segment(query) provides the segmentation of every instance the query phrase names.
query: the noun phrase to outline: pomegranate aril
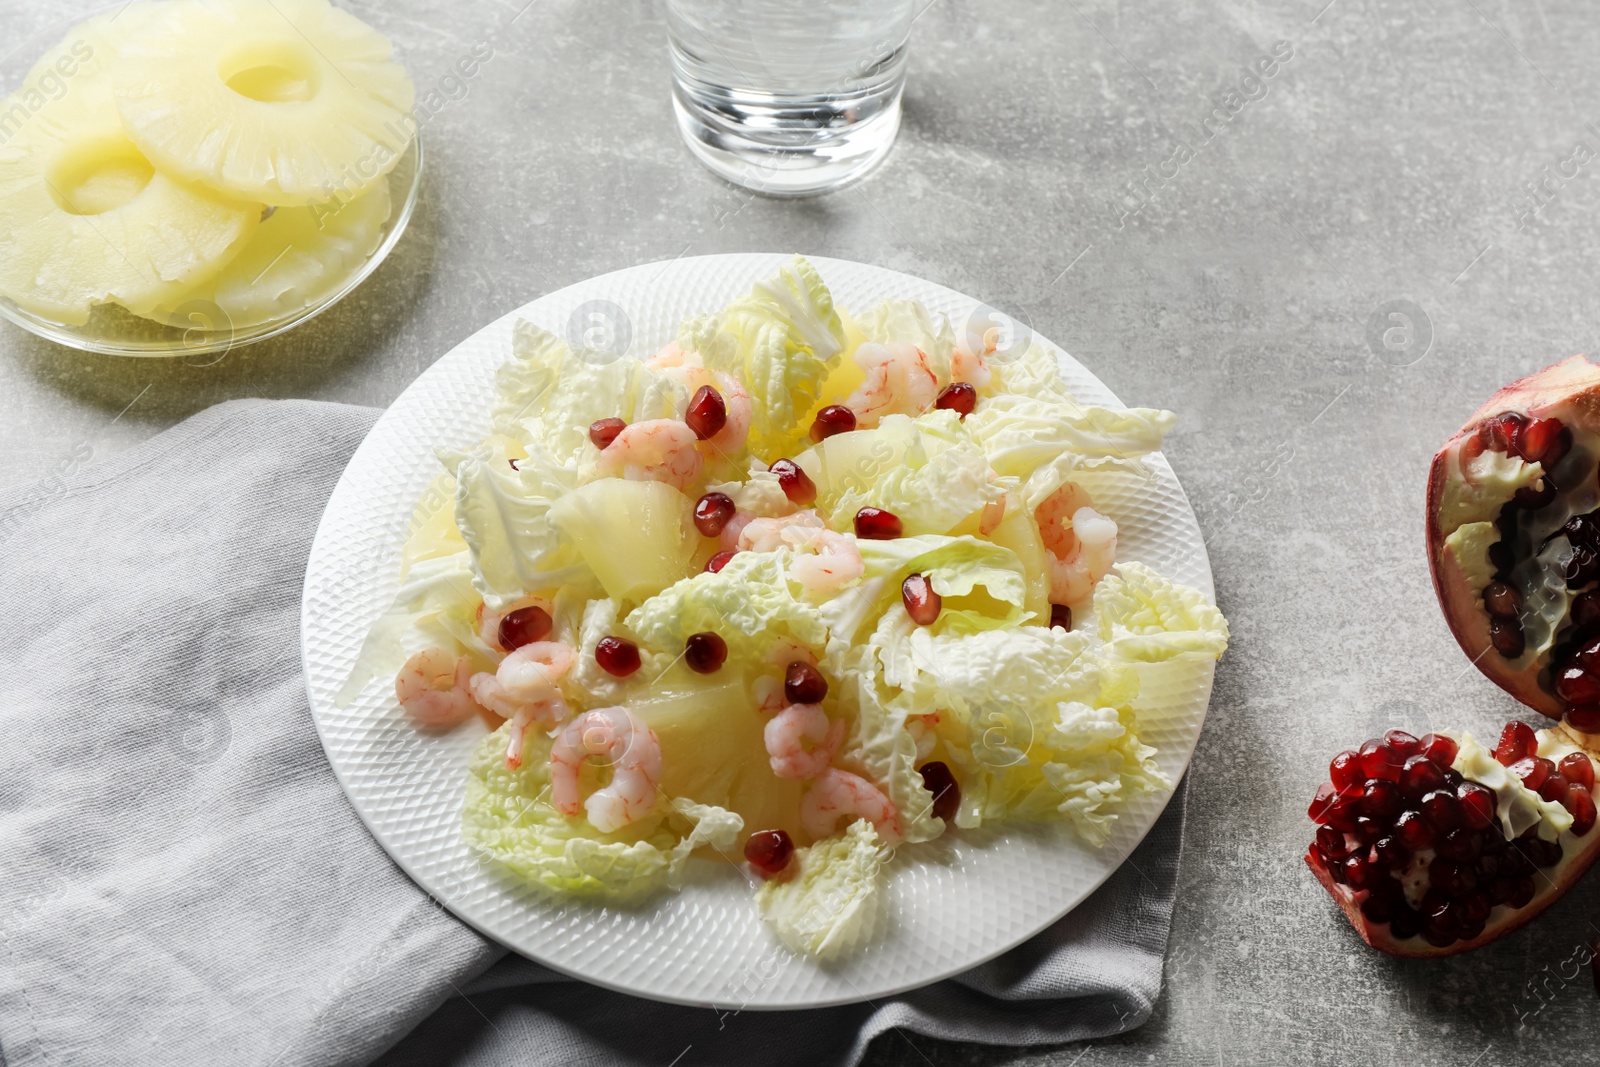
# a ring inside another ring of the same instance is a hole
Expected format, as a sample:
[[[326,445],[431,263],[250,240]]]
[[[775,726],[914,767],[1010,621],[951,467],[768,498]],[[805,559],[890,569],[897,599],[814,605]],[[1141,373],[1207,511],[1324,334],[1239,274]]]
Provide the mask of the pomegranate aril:
[[[1524,907],[1529,904],[1537,891],[1532,877],[1526,876],[1517,880],[1511,896],[1508,902],[1512,907],[1519,908]]]
[[[1485,447],[1491,451],[1508,452],[1520,429],[1526,422],[1525,417],[1515,412],[1505,412],[1485,420],[1479,427],[1478,436]]]
[[[1573,729],[1583,733],[1600,733],[1600,703],[1592,703],[1571,706],[1565,710],[1564,717],[1565,723]]]
[[[1396,783],[1383,779],[1373,779],[1366,782],[1361,796],[1361,811],[1368,817],[1381,822],[1392,820],[1403,808],[1403,798]]]
[[[1394,914],[1396,907],[1393,897],[1387,894],[1372,893],[1361,903],[1361,912],[1364,918],[1373,923],[1386,923],[1390,921]]]
[[[1442,767],[1449,767],[1456,757],[1459,745],[1451,738],[1443,734],[1427,733],[1419,739],[1419,753]]]
[[[1515,562],[1509,546],[1504,541],[1497,541],[1490,546],[1487,553],[1490,562],[1494,569],[1497,578],[1502,577],[1508,573]]]
[[[1385,836],[1373,844],[1373,856],[1386,870],[1398,871],[1410,860],[1410,851],[1398,836]]]
[[[1586,642],[1577,652],[1574,657],[1577,664],[1587,670],[1592,671],[1600,667],[1600,637]]]
[[[1490,881],[1487,885],[1487,894],[1492,905],[1496,906],[1509,902],[1515,891],[1517,879],[1501,874]]]
[[[1505,659],[1518,659],[1526,649],[1526,637],[1519,619],[1491,618],[1489,626],[1490,641],[1496,652]]]
[[[1060,604],[1051,604],[1050,628],[1060,628],[1070,631],[1072,627],[1072,617],[1070,608],[1066,605]]]
[[[900,519],[891,512],[872,507],[863,507],[854,516],[854,532],[858,538],[878,540],[896,539],[902,535],[903,527]]]
[[[1395,828],[1402,843],[1413,852],[1432,847],[1436,839],[1436,832],[1429,822],[1418,811],[1406,811],[1399,816],[1395,823]]]
[[[935,403],[936,408],[957,411],[962,419],[973,412],[978,398],[975,387],[970,384],[957,382],[950,385],[940,392]]]
[[[1497,761],[1503,765],[1509,766],[1521,759],[1537,755],[1537,738],[1532,728],[1525,723],[1518,721],[1507,722],[1493,753]]]
[[[769,470],[777,475],[780,487],[791,502],[800,507],[808,507],[815,503],[817,491],[814,483],[802,468],[789,459],[779,459],[770,465]]]
[[[1353,832],[1360,842],[1368,845],[1373,844],[1387,832],[1388,828],[1385,821],[1362,815],[1356,819]]]
[[[737,511],[733,499],[722,492],[708,492],[698,499],[694,509],[693,519],[696,529],[705,537],[718,537]]]
[[[1560,420],[1533,418],[1517,430],[1513,443],[1516,450],[1527,463],[1541,462],[1556,444],[1564,427]],[[1552,463],[1561,457],[1554,456]]]
[[[1471,869],[1453,860],[1440,856],[1430,862],[1428,874],[1432,886],[1453,897],[1459,897],[1473,891],[1477,886],[1477,878]]]
[[[769,876],[781,873],[790,863],[794,853],[794,844],[786,831],[779,829],[753,832],[745,843],[744,854],[747,861],[760,872]]]
[[[1369,879],[1373,874],[1366,859],[1360,855],[1355,855],[1347,858],[1341,862],[1346,883],[1354,888],[1359,889],[1366,887]]]
[[[1390,922],[1390,928],[1391,936],[1398,940],[1404,940],[1415,936],[1422,931],[1423,923],[1422,917],[1410,907],[1401,906],[1396,908]]]
[[[959,808],[960,796],[960,789],[949,767],[942,761],[931,761],[919,767],[924,786],[933,795],[932,814],[948,823],[953,819]]]
[[[737,550],[730,549],[720,551],[714,554],[708,559],[704,569],[711,573],[718,573],[737,554]]]
[[[1467,827],[1462,827],[1448,833],[1435,845],[1439,856],[1456,863],[1467,863],[1478,859],[1480,848],[1477,833]]]
[[[1499,581],[1493,581],[1484,587],[1483,594],[1486,607],[1491,615],[1500,618],[1515,618],[1520,612],[1522,605],[1521,594],[1509,584]]]
[[[1318,788],[1308,808],[1308,816],[1314,822],[1320,825],[1327,823],[1326,817],[1330,811],[1334,802],[1339,798],[1339,794],[1332,784],[1324,781]]]
[[[1326,810],[1321,821],[1338,829],[1348,832],[1355,832],[1359,821],[1358,798],[1348,797],[1339,797]]]
[[[817,413],[810,430],[810,436],[813,441],[820,442],[828,437],[855,430],[857,422],[856,417],[852,410],[842,405],[830,405],[823,408]]]
[[[626,422],[619,418],[605,418],[592,423],[588,432],[589,439],[597,448],[602,450],[606,449],[627,426]]]
[[[1572,752],[1563,757],[1557,766],[1560,774],[1570,782],[1581,785],[1586,790],[1592,789],[1595,783],[1595,773],[1593,765],[1587,756],[1580,752]]]
[[[788,664],[785,671],[784,688],[785,698],[792,704],[819,704],[826,696],[829,688],[826,679],[816,667],[803,661],[796,661]]]
[[[912,621],[922,626],[932,625],[938,618],[942,609],[942,597],[934,591],[928,578],[919,573],[908,576],[902,583],[902,601]]]
[[[552,630],[552,618],[542,607],[531,605],[513,610],[501,618],[496,632],[499,645],[508,652],[532,643],[544,640]]]
[[[1600,590],[1590,590],[1581,591],[1573,600],[1569,612],[1572,624],[1580,628],[1588,628],[1600,626]]]
[[[1370,739],[1360,747],[1359,755],[1362,768],[1367,778],[1375,778],[1398,782],[1404,761],[1399,755],[1391,750],[1380,739]]]
[[[1315,835],[1315,842],[1322,850],[1326,857],[1337,860],[1345,858],[1350,853],[1350,848],[1347,844],[1345,834],[1329,826],[1319,826]]]
[[[1591,673],[1576,665],[1572,665],[1563,668],[1557,673],[1554,686],[1556,695],[1569,704],[1579,704],[1600,702],[1600,676]]]
[[[600,639],[597,643],[595,651],[596,662],[608,673],[616,677],[626,677],[638,670],[641,664],[640,654],[637,646],[629,640],[613,636],[608,636]]]
[[[1385,732],[1382,738],[1383,743],[1403,761],[1416,754],[1419,748],[1419,739],[1405,730],[1393,729]]]
[[[1569,784],[1563,776],[1557,773],[1547,777],[1536,790],[1542,799],[1554,803],[1558,803],[1565,798]]]
[[[1447,833],[1460,825],[1462,820],[1461,804],[1454,793],[1443,790],[1437,790],[1424,796],[1421,802],[1421,811],[1438,833]]]
[[[727,420],[727,411],[725,402],[719,391],[708,384],[697,389],[686,410],[684,420],[700,440],[709,439],[722,430]]]
[[[1401,793],[1407,800],[1416,801],[1431,791],[1442,788],[1444,784],[1444,774],[1440,767],[1427,757],[1419,754],[1407,759],[1402,769],[1399,785]]]
[[[717,633],[706,631],[691,635],[686,639],[685,660],[687,666],[697,673],[706,674],[713,673],[721,668],[727,659],[728,651],[725,641]]]
[[[1569,784],[1567,794],[1563,800],[1563,804],[1573,817],[1573,822],[1570,832],[1575,836],[1583,836],[1595,825],[1597,812],[1595,801],[1590,791],[1580,783],[1574,782]]]
[[[1484,830],[1495,824],[1497,799],[1493,791],[1479,783],[1468,781],[1457,787],[1457,795],[1460,801],[1462,819],[1466,826],[1475,830]]]
[[[1336,755],[1330,763],[1330,779],[1335,788],[1342,793],[1352,793],[1359,792],[1366,782],[1366,775],[1361,765],[1359,754],[1353,751],[1347,750]]]
[[[1556,766],[1550,760],[1538,757],[1526,757],[1509,766],[1509,771],[1519,779],[1526,788],[1537,791],[1547,778],[1556,772]]]

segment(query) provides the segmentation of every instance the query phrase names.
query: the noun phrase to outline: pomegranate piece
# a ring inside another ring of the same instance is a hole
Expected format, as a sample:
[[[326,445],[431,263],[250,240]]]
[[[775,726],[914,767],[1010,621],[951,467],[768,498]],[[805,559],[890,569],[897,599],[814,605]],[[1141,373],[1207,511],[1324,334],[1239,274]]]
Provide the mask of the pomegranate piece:
[[[960,796],[959,786],[949,767],[942,761],[931,761],[918,768],[925,788],[933,795],[932,814],[948,823],[953,819],[959,808]]]
[[[1051,604],[1050,628],[1059,628],[1070,631],[1072,627],[1071,609],[1066,605],[1060,604]]]
[[[704,570],[711,573],[718,573],[737,554],[737,550],[731,549],[717,552],[708,559]]]
[[[683,419],[700,440],[707,440],[722,430],[727,420],[726,404],[720,392],[708,384],[699,388],[690,400]]]
[[[685,660],[687,666],[696,673],[707,674],[713,673],[720,669],[727,659],[728,651],[725,641],[714,632],[706,631],[691,635],[686,639]]]
[[[932,625],[937,619],[942,609],[942,597],[934,591],[928,578],[919,573],[908,576],[902,583],[902,599],[908,613],[913,621],[919,625],[926,626]]]
[[[793,842],[785,830],[779,829],[753,832],[745,842],[744,853],[747,862],[766,877],[772,877],[784,871],[791,861],[795,850]]]
[[[697,530],[706,537],[718,537],[737,511],[733,499],[722,492],[707,492],[697,501],[693,514],[693,520]]]
[[[1574,706],[1567,709],[1564,716],[1564,722],[1573,729],[1585,733],[1600,733],[1600,704],[1588,704]]]
[[[1465,951],[1493,940],[1526,923],[1556,900],[1600,855],[1593,753],[1582,747],[1581,736],[1560,728],[1536,732],[1524,722],[1507,723],[1492,754],[1529,788],[1572,814],[1570,829],[1548,815],[1511,842],[1499,817],[1499,795],[1485,783],[1465,776],[1452,766],[1461,746],[1443,733],[1414,737],[1396,729],[1334,757],[1307,813],[1318,826],[1304,859],[1359,934],[1371,946],[1398,956],[1438,956]],[[1517,424],[1508,422],[1493,432],[1515,434]],[[1481,765],[1477,754],[1462,764],[1468,770]],[[1527,812],[1526,803],[1508,810]]]
[[[632,641],[614,636],[608,636],[598,640],[595,651],[595,657],[597,664],[608,673],[616,677],[626,677],[637,671],[641,664],[639,649]]]
[[[803,661],[790,662],[785,671],[784,688],[785,697],[790,704],[819,704],[826,696],[829,688],[826,679],[816,667]]]
[[[626,422],[619,418],[605,418],[592,423],[588,432],[589,439],[597,448],[602,450],[606,449],[627,426]]]
[[[532,643],[544,640],[550,634],[553,625],[551,617],[546,610],[535,604],[510,611],[500,619],[497,631],[497,639],[500,646],[508,652]]]
[[[891,512],[872,507],[862,507],[854,517],[854,532],[858,538],[878,540],[894,539],[902,536],[903,527],[900,519]]]
[[[856,416],[851,409],[842,405],[830,405],[823,408],[817,413],[810,430],[810,436],[813,441],[818,442],[835,435],[856,430]]]
[[[1499,389],[1435,455],[1429,475],[1427,540],[1434,587],[1447,622],[1464,652],[1480,671],[1525,705],[1557,719],[1570,707],[1600,704],[1600,648],[1591,656],[1580,655],[1600,634],[1600,513],[1593,509],[1594,455],[1600,451],[1600,367],[1578,355]],[[1600,726],[1600,715],[1587,709],[1579,715],[1586,733]],[[1560,582],[1578,594],[1569,602],[1545,591]]]
[[[940,392],[935,403],[936,408],[956,411],[962,419],[974,411],[978,398],[976,388],[968,383],[957,382],[950,385]]]
[[[790,501],[799,507],[805,508],[815,503],[817,491],[814,483],[804,471],[790,459],[779,459],[770,465],[769,470],[778,476],[779,484]]]

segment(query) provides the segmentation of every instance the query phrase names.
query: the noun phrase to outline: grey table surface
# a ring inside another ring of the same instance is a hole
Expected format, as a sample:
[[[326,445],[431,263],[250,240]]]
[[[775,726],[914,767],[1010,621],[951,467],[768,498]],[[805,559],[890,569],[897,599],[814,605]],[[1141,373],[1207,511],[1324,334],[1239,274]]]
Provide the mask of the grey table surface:
[[[861,185],[821,199],[787,203],[753,197],[701,171],[676,138],[659,4],[565,0],[342,0],[396,40],[421,91],[438,90],[424,199],[410,233],[366,287],[306,328],[207,364],[83,356],[0,326],[0,485],[46,485],[74,453],[106,457],[217,401],[244,396],[311,397],[382,406],[460,339],[526,300],[602,271],[693,253],[785,249],[862,260],[928,277],[1018,315],[1093,368],[1125,401],[1181,413],[1166,451],[1198,511],[1233,634],[1192,771],[1191,814],[1163,1000],[1142,1029],[1103,1043],[1016,1052],[889,1035],[873,1046],[870,1063],[1259,1064],[1594,1062],[1600,1003],[1574,956],[1593,935],[1600,880],[1585,881],[1532,927],[1468,956],[1433,962],[1393,961],[1360,945],[1303,868],[1307,802],[1332,753],[1389,726],[1495,729],[1518,708],[1466,664],[1434,606],[1422,540],[1422,500],[1429,455],[1499,383],[1591,346],[1600,303],[1588,161],[1600,148],[1600,89],[1588,73],[1600,25],[1580,0],[1277,0],[929,1],[916,22],[903,132],[886,166]],[[0,49],[102,4],[95,0],[8,0],[0,14]],[[472,80],[449,80],[457,59],[486,42],[494,53]],[[1245,76],[1274,46],[1293,54],[1266,80]]]

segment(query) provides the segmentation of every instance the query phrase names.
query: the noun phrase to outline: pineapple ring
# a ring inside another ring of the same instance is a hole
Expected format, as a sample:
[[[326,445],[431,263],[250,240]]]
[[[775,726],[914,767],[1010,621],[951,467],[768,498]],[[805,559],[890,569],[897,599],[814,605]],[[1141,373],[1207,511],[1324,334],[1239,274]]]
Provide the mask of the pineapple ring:
[[[218,272],[249,238],[260,221],[261,205],[238,202],[176,181],[159,172],[125,135],[113,98],[109,73],[116,56],[108,30],[110,19],[103,16],[79,27],[40,60],[19,92],[0,104],[0,115],[24,117],[0,144],[0,293],[34,315],[70,325],[87,323],[93,304],[155,302],[192,287]],[[66,92],[55,98],[38,97],[39,79],[70,57],[75,68]]]
[[[237,331],[254,327],[305,309],[327,297],[365,263],[379,243],[392,206],[388,181],[381,181],[352,201],[276,209],[262,222],[249,242],[214,280],[154,305],[129,306],[140,315],[186,329],[194,324],[189,314],[197,303],[222,313],[207,320]]]
[[[322,0],[172,0],[155,18],[150,28],[126,43],[116,83],[117,102],[131,138],[160,169],[233,196],[285,207],[352,199],[393,168],[415,131],[413,86],[402,68],[390,59],[390,41],[360,20]]]

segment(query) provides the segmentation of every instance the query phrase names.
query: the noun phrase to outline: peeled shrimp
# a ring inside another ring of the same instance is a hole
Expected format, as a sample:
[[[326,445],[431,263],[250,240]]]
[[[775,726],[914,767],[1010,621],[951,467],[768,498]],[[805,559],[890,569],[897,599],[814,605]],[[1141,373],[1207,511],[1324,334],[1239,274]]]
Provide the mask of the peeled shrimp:
[[[938,379],[923,351],[908,343],[879,344],[874,342],[863,342],[853,356],[865,373],[865,381],[843,403],[856,415],[857,428],[875,428],[883,416],[893,414],[919,415],[933,408],[938,392]]]
[[[1108,573],[1115,561],[1117,529],[1116,523],[1094,509],[1088,493],[1072,483],[1066,483],[1045,499],[1034,511],[1042,540],[1049,553],[1050,598],[1053,603],[1070,605],[1087,598],[1097,583]]]
[[[660,743],[655,733],[624,707],[611,707],[588,711],[574,720],[558,735],[551,750],[550,767],[553,806],[569,816],[577,815],[581,806],[594,828],[606,834],[648,815],[655,805],[661,769]],[[597,758],[605,760],[613,770],[611,781],[580,803],[579,775],[584,762]]]
[[[846,816],[860,816],[871,821],[886,844],[894,845],[904,838],[900,817],[892,802],[873,784],[853,773],[830,767],[817,777],[800,802],[801,825],[811,837],[818,840],[831,836],[839,819]]]
[[[828,528],[815,509],[806,509],[787,516],[752,518],[742,525],[734,548],[744,551],[770,552],[784,546],[795,547],[799,544],[803,531],[821,531]]]
[[[395,679],[395,692],[401,706],[416,727],[431,730],[446,730],[460,724],[480,709],[470,692],[471,662],[466,656],[455,657],[443,649],[434,647],[416,653],[403,664]]]
[[[785,680],[788,666],[792,663],[802,662],[812,666],[817,666],[817,656],[810,648],[789,638],[779,638],[764,658],[767,663],[777,668],[777,675],[765,674],[756,678],[752,685],[752,694],[756,699],[759,710],[765,714],[774,714],[785,708],[789,703],[785,693]]]
[[[1003,522],[1007,503],[1006,497],[1002,496],[994,500],[986,503],[980,515],[979,526],[980,535],[987,536],[993,533]]]
[[[822,707],[816,704],[791,704],[767,722],[763,733],[773,773],[779,778],[798,779],[814,778],[828,769],[844,740],[846,729],[845,720],[829,720]],[[806,748],[807,741],[814,747]]]
[[[992,330],[981,338],[966,334],[958,340],[951,354],[951,377],[953,382],[966,382],[981,391],[989,385],[992,375],[984,357],[995,350],[999,331]]]
[[[653,369],[663,369],[680,367],[691,359],[698,363],[698,357],[685,352],[675,340],[662,346],[651,358],[646,361],[646,365]]]
[[[552,603],[547,597],[525,596],[510,604],[502,611],[490,611],[485,604],[480,603],[477,612],[480,639],[491,649],[505,651],[499,642],[499,625],[506,615],[525,607],[536,606],[542,608],[547,614],[554,615]]]
[[[618,476],[633,480],[654,480],[664,482],[684,491],[700,476],[703,458],[697,449],[698,437],[686,423],[673,419],[656,419],[630,424],[600,453],[598,469],[601,476]]]
[[[748,436],[753,412],[753,404],[748,392],[737,378],[720,371],[710,371],[702,366],[697,356],[683,357],[679,364],[667,368],[664,373],[684,386],[691,397],[703,386],[710,386],[720,394],[724,403],[726,421],[719,431],[704,441],[704,450],[710,455],[720,455],[730,458],[741,450]]]
[[[754,512],[740,511],[736,510],[735,514],[724,526],[719,536],[718,546],[720,550],[738,551],[739,547],[739,539],[745,527],[756,518]]]
[[[906,731],[913,737],[916,747],[916,758],[919,763],[927,759],[939,742],[936,730],[941,718],[941,713],[934,712],[929,714],[908,716],[905,722]]]
[[[532,725],[553,726],[567,720],[570,710],[557,684],[576,661],[576,650],[562,642],[532,642],[508,654],[493,675],[485,672],[471,676],[470,690],[474,698],[485,707],[511,721],[506,756],[508,767],[520,768],[527,729]]]
[[[814,553],[797,555],[789,567],[789,576],[797,581],[808,594],[819,596],[835,591],[862,577],[865,569],[863,559],[853,539],[830,530],[820,530],[811,535],[806,544]]]

